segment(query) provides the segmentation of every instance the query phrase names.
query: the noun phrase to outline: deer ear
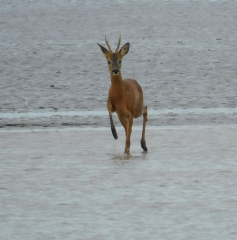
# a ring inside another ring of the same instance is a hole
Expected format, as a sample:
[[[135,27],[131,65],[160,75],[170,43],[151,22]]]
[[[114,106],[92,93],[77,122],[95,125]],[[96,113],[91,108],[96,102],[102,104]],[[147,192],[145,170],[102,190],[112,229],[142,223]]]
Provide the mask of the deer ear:
[[[100,47],[103,54],[106,54],[110,52],[104,47],[97,43]]]
[[[121,48],[119,52],[119,53],[122,57],[126,55],[128,53],[130,45],[131,44],[127,43],[122,47]]]

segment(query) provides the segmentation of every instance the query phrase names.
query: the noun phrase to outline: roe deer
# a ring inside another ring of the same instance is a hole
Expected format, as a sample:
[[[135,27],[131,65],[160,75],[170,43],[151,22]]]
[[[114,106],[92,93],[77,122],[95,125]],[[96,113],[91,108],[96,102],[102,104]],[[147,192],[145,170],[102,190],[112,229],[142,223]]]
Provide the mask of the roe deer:
[[[115,52],[112,52],[111,48],[106,37],[105,36],[105,41],[107,45],[109,50],[99,44],[102,52],[105,56],[108,62],[108,65],[111,77],[111,85],[109,91],[107,105],[108,110],[110,119],[111,129],[113,135],[116,140],[118,138],[117,133],[113,122],[112,113],[116,112],[121,123],[125,129],[126,137],[125,149],[124,153],[129,154],[130,148],[130,137],[132,132],[133,118],[137,118],[143,115],[143,128],[141,140],[141,146],[145,152],[147,149],[145,138],[145,130],[147,119],[147,106],[144,106],[143,101],[143,93],[142,89],[136,80],[131,79],[127,79],[123,80],[121,74],[121,61],[124,56],[128,53],[130,44],[127,43],[119,50],[121,39],[121,35]]]

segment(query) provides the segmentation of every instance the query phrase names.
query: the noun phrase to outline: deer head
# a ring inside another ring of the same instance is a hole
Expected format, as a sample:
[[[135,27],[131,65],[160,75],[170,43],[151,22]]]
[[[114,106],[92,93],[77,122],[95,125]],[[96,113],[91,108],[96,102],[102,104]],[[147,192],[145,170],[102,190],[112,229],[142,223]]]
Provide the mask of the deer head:
[[[119,51],[119,48],[121,40],[121,36],[120,36],[117,47],[115,52],[112,51],[110,46],[106,37],[105,36],[105,41],[107,45],[109,50],[99,44],[98,44],[100,47],[102,52],[105,56],[108,62],[108,65],[111,75],[119,75],[121,71],[121,62],[123,57],[128,53],[130,44],[128,43],[126,43]]]

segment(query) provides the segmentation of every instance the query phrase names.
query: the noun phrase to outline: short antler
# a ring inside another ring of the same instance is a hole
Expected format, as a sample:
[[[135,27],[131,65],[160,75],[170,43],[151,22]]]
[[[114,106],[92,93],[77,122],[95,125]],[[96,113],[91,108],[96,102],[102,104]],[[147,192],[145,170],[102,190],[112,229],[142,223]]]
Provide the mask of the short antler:
[[[105,41],[108,47],[110,52],[112,52],[111,48],[105,35]]]
[[[121,41],[121,35],[120,35],[117,48],[116,47],[116,52],[120,51],[119,50],[120,45]]]

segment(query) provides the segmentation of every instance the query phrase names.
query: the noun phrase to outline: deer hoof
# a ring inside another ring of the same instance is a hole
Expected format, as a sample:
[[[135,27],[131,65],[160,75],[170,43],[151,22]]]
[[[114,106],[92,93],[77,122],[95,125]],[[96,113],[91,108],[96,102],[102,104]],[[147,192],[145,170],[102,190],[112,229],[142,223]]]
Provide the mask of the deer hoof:
[[[129,154],[130,149],[125,149],[124,153],[127,154]]]
[[[141,146],[145,152],[146,151],[148,150],[146,145],[146,141],[143,139],[141,139]]]
[[[115,140],[117,140],[117,137],[118,139],[117,133],[115,128],[110,129],[112,130],[112,133]]]

